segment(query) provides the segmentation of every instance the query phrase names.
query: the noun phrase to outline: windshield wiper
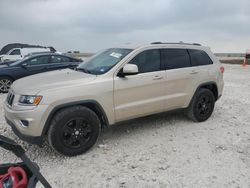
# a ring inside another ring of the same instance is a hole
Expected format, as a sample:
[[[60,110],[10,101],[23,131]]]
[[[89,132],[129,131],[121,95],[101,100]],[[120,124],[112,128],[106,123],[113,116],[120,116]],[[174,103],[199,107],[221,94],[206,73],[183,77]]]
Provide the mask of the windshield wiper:
[[[85,73],[92,74],[92,72],[91,71],[84,68],[76,68],[77,72],[78,70],[84,72]]]

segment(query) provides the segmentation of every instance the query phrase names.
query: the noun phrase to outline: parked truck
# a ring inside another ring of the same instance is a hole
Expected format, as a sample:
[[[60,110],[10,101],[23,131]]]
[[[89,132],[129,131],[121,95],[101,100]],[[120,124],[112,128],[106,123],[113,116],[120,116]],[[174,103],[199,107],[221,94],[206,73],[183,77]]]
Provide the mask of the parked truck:
[[[50,48],[42,47],[40,48],[14,48],[12,49],[8,52],[6,54],[0,55],[0,62],[10,61],[14,61],[19,60],[23,58],[28,54],[36,52],[49,52],[51,51]]]

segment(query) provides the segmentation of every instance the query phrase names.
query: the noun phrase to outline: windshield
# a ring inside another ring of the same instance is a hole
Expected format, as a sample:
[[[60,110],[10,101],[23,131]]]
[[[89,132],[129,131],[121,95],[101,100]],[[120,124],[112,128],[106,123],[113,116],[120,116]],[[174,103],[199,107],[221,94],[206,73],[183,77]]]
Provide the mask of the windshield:
[[[108,49],[96,55],[92,58],[87,61],[80,64],[76,69],[90,74],[97,74],[95,75],[103,74],[107,72],[114,66],[119,62],[127,55],[132,51],[132,49],[114,48],[110,48],[112,49]]]

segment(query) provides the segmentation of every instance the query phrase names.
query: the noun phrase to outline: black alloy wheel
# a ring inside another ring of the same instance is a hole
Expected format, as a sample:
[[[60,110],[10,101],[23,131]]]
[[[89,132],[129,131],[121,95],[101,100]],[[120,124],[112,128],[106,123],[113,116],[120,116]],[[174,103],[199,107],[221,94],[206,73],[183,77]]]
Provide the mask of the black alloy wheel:
[[[204,95],[200,97],[198,102],[197,105],[199,116],[204,117],[205,117],[211,112],[212,104],[211,97],[207,96],[208,95]]]
[[[56,151],[61,154],[68,156],[74,156],[79,155],[85,152],[91,148],[96,142],[99,136],[101,129],[101,124],[99,119],[95,112],[88,108],[83,106],[73,106],[61,110],[55,114],[51,121],[47,135],[48,141],[51,147]]]
[[[71,148],[78,148],[82,147],[90,140],[92,132],[92,130],[91,126],[87,121],[82,118],[77,118],[79,119],[73,119],[69,121],[62,127],[62,131],[61,134],[63,143],[66,147]]]
[[[188,108],[187,114],[189,118],[196,122],[202,122],[208,119],[211,115],[213,113],[215,101],[215,97],[211,90],[204,88],[200,88],[195,94]]]

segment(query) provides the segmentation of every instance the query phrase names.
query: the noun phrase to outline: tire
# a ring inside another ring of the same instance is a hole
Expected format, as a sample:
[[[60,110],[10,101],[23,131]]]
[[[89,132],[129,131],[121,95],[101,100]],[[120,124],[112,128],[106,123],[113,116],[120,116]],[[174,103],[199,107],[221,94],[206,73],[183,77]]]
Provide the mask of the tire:
[[[214,94],[209,89],[201,88],[195,94],[188,108],[188,110],[187,114],[190,119],[196,122],[201,122],[205,121],[210,117],[213,112],[214,108],[215,100]]]
[[[13,82],[13,80],[11,78],[7,77],[3,76],[5,77],[0,77],[0,93],[6,93],[10,90],[9,89],[11,86]]]
[[[52,119],[47,135],[49,144],[54,150],[63,155],[70,156],[74,156],[82,154],[91,148],[96,142],[98,138],[100,133],[101,127],[100,121],[96,114],[91,110],[85,107],[81,106],[73,106],[75,107],[70,107],[62,110],[57,113]]]

